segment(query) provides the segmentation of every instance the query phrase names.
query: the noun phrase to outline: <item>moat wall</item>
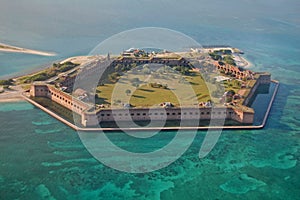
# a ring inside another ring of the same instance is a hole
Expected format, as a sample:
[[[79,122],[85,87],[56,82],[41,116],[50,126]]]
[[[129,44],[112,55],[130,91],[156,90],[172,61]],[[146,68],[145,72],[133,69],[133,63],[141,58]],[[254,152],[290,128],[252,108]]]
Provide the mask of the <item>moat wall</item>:
[[[271,75],[266,73],[267,74],[260,74],[256,82],[252,88],[251,89],[251,90],[245,99],[243,103],[244,106],[248,106],[249,103],[251,99],[254,95],[258,88],[261,84],[270,84],[271,82]]]
[[[80,115],[81,115],[81,121],[82,125],[86,127],[91,126],[97,126],[100,122],[123,121],[133,120],[136,121],[159,120],[196,120],[223,119],[231,119],[245,124],[249,124],[253,123],[254,113],[250,111],[248,112],[242,110],[238,108],[215,107],[213,108],[204,107],[196,108],[193,107],[189,108],[155,108],[150,110],[149,108],[141,108],[119,109],[102,109],[96,112],[87,112],[93,106],[85,103],[58,89],[53,86],[44,84],[33,84],[30,91],[30,95],[34,97],[44,97],[48,98],[57,103]]]

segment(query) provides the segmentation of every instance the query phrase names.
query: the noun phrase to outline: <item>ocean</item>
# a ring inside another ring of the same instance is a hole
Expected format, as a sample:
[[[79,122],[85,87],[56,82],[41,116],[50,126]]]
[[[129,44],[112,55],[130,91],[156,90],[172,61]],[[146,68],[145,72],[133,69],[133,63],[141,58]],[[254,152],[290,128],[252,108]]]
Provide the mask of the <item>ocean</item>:
[[[256,71],[269,71],[274,79],[280,81],[280,87],[272,108],[265,128],[258,130],[228,130],[223,132],[215,147],[205,158],[199,159],[198,154],[206,132],[200,130],[189,149],[176,161],[165,168],[149,173],[134,174],[117,171],[100,163],[86,150],[77,133],[68,127],[26,102],[0,103],[0,199],[210,199],[286,199],[300,199],[300,116],[300,69],[300,2],[292,0],[270,0],[262,1],[235,0],[225,1],[193,0],[186,2],[174,0],[162,0],[158,1],[142,0],[125,1],[117,0],[107,1],[91,0],[87,2],[66,0],[58,1],[21,0],[17,1],[2,0],[0,4],[0,28],[1,42],[22,47],[57,52],[58,56],[52,57],[5,53],[0,53],[0,78],[12,77],[41,67],[66,57],[87,54],[99,43],[112,35],[129,29],[141,27],[158,27],[169,28],[184,33],[203,45],[224,44],[236,47],[244,51],[247,59],[253,64],[252,69]],[[165,132],[145,143],[132,140],[124,141],[124,134],[115,131],[109,137],[123,148],[141,152],[160,148],[174,137],[175,132]]]

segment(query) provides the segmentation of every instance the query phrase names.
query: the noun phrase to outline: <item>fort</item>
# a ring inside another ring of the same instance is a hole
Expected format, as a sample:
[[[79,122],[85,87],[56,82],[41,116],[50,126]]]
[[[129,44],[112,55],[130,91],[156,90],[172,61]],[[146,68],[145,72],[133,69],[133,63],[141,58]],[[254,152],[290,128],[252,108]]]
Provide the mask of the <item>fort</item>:
[[[164,120],[170,121],[183,120],[204,120],[219,119],[232,120],[241,124],[250,125],[253,123],[255,111],[247,105],[260,85],[267,85],[271,83],[271,75],[268,73],[255,73],[249,70],[242,70],[238,67],[218,61],[213,60],[209,61],[216,71],[221,71],[232,79],[241,80],[242,84],[235,97],[239,97],[238,100],[215,104],[216,105],[201,103],[199,105],[173,106],[171,102],[166,106],[158,106],[150,108],[146,106],[129,107],[112,107],[101,105],[96,105],[89,101],[85,101],[82,93],[80,97],[74,95],[74,91],[81,88],[75,88],[74,85],[76,80],[84,79],[97,73],[112,73],[117,65],[123,66],[127,66],[131,64],[142,65],[152,63],[166,65],[175,67],[182,66],[192,71],[194,66],[190,61],[180,56],[168,53],[163,53],[159,55],[149,55],[142,51],[134,49],[123,53],[122,52],[121,56],[111,59],[109,54],[106,58],[102,57],[97,58],[82,67],[77,71],[69,73],[65,73],[56,80],[49,82],[34,82],[31,86],[29,94],[33,101],[36,98],[46,98],[64,107],[70,111],[76,113],[80,118],[80,126],[85,127],[96,127],[103,122],[126,121],[131,120],[135,121]],[[103,65],[111,66],[104,72]],[[242,91],[243,95],[239,95],[240,91]],[[83,93],[86,91],[81,89]]]
[[[249,108],[244,110],[246,108],[238,108],[217,107],[213,109],[210,107],[204,107],[196,109],[194,107],[178,108],[158,108],[154,109],[144,108],[130,108],[129,110],[125,109],[101,109],[95,112],[92,105],[89,105],[54,87],[50,85],[36,83],[31,86],[30,93],[32,97],[46,97],[59,104],[80,115],[82,119],[81,122],[84,127],[95,126],[99,124],[99,122],[110,122],[115,120],[122,121],[127,121],[130,116],[134,121],[144,121],[152,119],[153,120],[165,120],[165,112],[167,116],[167,120],[178,120],[182,119],[187,120],[193,120],[197,119],[208,120],[212,117],[216,119],[230,119],[246,124],[251,124],[253,121],[254,113],[253,109]],[[98,118],[95,121],[95,115]],[[163,109],[165,110],[163,113]]]

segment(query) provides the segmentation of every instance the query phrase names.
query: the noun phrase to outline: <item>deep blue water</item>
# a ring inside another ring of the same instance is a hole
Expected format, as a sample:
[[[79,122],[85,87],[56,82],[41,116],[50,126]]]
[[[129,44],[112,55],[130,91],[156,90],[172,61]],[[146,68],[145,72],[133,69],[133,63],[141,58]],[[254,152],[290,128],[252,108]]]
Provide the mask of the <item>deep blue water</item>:
[[[100,42],[113,34],[132,28],[147,26],[156,26],[174,29],[190,36],[202,44],[228,44],[243,49],[247,58],[254,64],[253,71],[270,71],[274,79],[278,80],[281,84],[265,128],[261,130],[224,131],[215,147],[205,159],[198,159],[198,152],[206,132],[199,132],[189,150],[178,160],[166,168],[146,174],[130,174],[117,171],[103,165],[92,157],[83,146],[76,132],[26,102],[8,103],[0,103],[0,199],[300,199],[300,167],[299,163],[300,153],[300,78],[300,16],[299,12],[300,2],[292,0],[285,1],[281,0],[254,1],[240,0],[225,1],[193,0],[188,2],[168,0],[161,1],[135,0],[128,2],[118,0],[108,1],[93,0],[86,2],[78,1],[47,1],[29,0],[12,1],[4,0],[0,2],[0,28],[1,42],[31,48],[57,52],[58,56],[51,58],[27,55],[0,53],[0,76],[8,76],[35,68],[60,58],[87,53]],[[136,149],[142,151],[148,148],[159,148],[174,136],[173,132],[165,132],[164,136],[155,142],[141,143]],[[113,133],[112,139],[128,149],[137,144],[131,141],[124,142],[122,133]]]

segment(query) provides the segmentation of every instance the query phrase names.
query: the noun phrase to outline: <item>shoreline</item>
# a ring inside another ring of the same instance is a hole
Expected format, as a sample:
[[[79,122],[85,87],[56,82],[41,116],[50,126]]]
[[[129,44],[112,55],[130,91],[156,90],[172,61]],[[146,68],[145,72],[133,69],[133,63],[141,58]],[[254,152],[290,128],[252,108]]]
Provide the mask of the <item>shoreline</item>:
[[[213,51],[226,50],[230,50],[232,53],[233,58],[237,65],[238,66],[247,69],[251,68],[254,65],[251,62],[241,55],[244,53],[240,50],[239,49],[228,46],[227,47],[223,46],[225,47],[206,47],[204,48],[206,52]]]
[[[235,61],[238,65],[239,66],[244,67],[242,68],[248,69],[252,67],[253,65],[251,62],[242,56],[238,54],[239,55],[235,55],[233,56]]]
[[[9,103],[16,102],[27,101],[23,98],[21,97],[18,97],[14,98],[10,98],[4,99],[0,99],[0,106],[1,104],[2,103]]]
[[[78,55],[67,58],[62,58],[43,64],[41,64],[35,68],[31,69],[27,69],[11,74],[2,76],[2,79],[17,79],[26,76],[28,76],[36,74],[51,67],[53,63],[61,63],[69,61],[76,63],[80,62],[80,61],[84,60],[88,60],[88,57],[92,57],[90,56],[89,56]],[[85,58],[86,56],[86,59]]]
[[[19,47],[5,44],[1,43],[0,44],[0,52],[15,53],[19,53],[28,54],[44,56],[56,56],[57,54],[53,52],[49,52],[36,50],[24,48]]]
[[[23,90],[24,89],[19,86],[10,86],[10,89],[6,89],[1,93],[0,94],[0,103],[5,103],[14,102],[23,101],[25,100],[22,94]]]

